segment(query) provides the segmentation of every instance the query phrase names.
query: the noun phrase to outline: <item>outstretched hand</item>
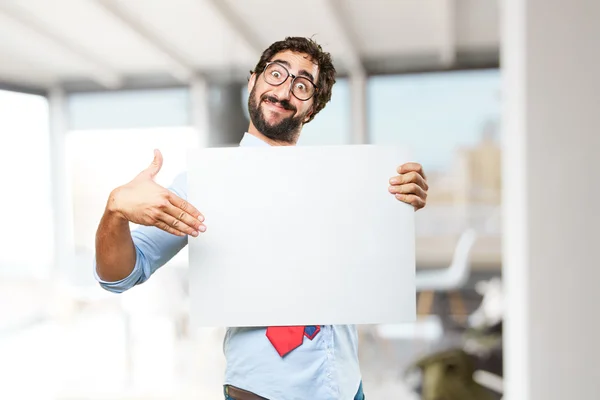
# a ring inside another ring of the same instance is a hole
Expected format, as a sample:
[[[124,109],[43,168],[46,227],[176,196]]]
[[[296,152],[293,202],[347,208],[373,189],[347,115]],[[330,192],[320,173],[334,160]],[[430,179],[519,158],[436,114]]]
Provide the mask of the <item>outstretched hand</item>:
[[[127,220],[140,225],[153,226],[170,233],[179,236],[191,235],[198,236],[199,232],[204,232],[207,227],[203,224],[204,216],[193,206],[186,201],[155,182],[155,178],[163,165],[163,157],[159,150],[155,150],[153,162],[135,177],[132,181],[114,190],[109,198],[108,209],[117,213]]]
[[[421,165],[417,163],[405,163],[397,168],[398,175],[391,178],[389,182],[390,183],[389,190],[400,201],[413,205],[415,211],[425,207],[426,203],[428,187],[425,174]]]

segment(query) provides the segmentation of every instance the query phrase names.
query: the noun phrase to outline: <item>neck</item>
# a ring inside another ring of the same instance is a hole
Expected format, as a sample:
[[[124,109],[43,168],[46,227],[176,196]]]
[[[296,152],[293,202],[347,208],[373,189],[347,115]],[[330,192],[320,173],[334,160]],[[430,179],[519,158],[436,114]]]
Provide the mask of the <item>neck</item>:
[[[248,133],[254,136],[272,146],[294,146],[297,144],[298,136],[297,134],[293,142],[287,142],[274,140],[266,136],[260,132],[258,130],[251,122],[248,129]]]

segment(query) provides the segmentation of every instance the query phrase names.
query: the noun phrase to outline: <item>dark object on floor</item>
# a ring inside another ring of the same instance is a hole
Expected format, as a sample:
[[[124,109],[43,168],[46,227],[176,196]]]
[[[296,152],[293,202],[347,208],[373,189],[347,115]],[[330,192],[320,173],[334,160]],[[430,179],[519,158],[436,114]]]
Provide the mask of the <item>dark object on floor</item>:
[[[416,370],[420,372],[420,383],[422,400],[492,400],[497,399],[495,395],[487,389],[479,384],[472,378],[475,371],[475,363],[472,356],[460,349],[453,349],[446,351],[436,353],[425,357],[417,361],[407,372],[413,372]]]

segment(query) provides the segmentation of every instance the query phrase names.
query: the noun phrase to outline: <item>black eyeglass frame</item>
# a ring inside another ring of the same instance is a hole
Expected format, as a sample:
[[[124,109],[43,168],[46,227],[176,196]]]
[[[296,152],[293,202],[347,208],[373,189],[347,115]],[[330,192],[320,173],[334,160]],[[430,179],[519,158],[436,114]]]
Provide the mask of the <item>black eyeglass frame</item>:
[[[280,63],[275,61],[270,61],[272,62],[267,62],[263,70],[262,76],[266,83],[272,86],[279,86],[285,83],[291,75],[292,79],[290,90],[293,95],[298,99],[302,101],[307,101],[311,99],[318,92],[319,88],[311,79],[305,76],[297,76],[289,72],[289,71],[284,65]],[[296,78],[301,78],[306,80],[312,84],[314,88],[312,95],[306,99],[299,98],[294,92],[293,87]],[[272,64],[276,64],[285,70],[288,75],[282,82],[278,84],[274,84],[267,81],[266,75],[265,73],[267,68]]]

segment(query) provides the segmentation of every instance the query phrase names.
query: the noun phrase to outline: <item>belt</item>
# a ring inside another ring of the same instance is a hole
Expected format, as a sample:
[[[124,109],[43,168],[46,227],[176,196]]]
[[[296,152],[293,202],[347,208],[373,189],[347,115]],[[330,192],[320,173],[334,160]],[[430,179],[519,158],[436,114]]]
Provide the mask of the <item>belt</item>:
[[[257,395],[251,392],[228,385],[225,385],[225,393],[234,400],[269,400]]]

